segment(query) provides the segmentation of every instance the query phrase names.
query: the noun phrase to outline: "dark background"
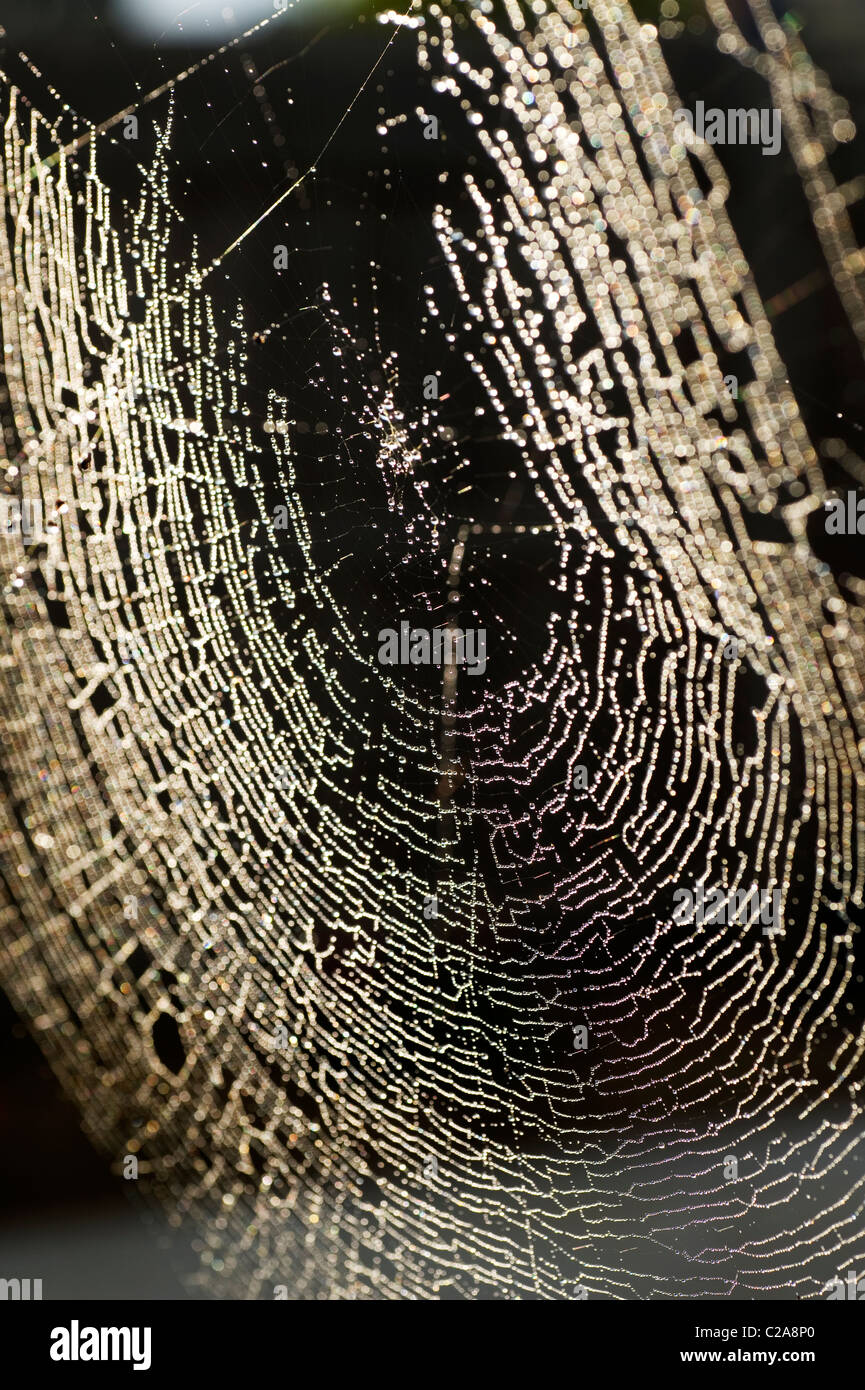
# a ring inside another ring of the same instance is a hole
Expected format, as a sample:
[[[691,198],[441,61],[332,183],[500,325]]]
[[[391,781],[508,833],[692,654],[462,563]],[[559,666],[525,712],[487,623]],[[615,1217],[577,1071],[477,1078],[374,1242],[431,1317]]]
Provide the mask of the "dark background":
[[[372,305],[377,306],[382,337],[416,375],[403,386],[417,398],[422,377],[435,367],[420,339],[423,273],[441,254],[429,223],[440,167],[459,170],[472,146],[451,128],[445,142],[424,142],[418,126],[404,128],[384,146],[375,129],[380,117],[427,102],[409,33],[399,35],[369,82],[364,83],[391,33],[367,12],[334,14],[310,0],[299,11],[210,63],[175,89],[171,196],[207,259],[218,254],[314,161],[344,113],[351,109],[310,178],[228,260],[209,286],[227,316],[241,300],[250,335],[278,324],[249,367],[253,395],[275,385],[291,398],[311,442],[326,383],[310,384],[320,364],[307,316],[325,279],[337,303],[353,308],[352,330],[373,336]],[[157,1219],[129,1200],[132,1185],[112,1176],[81,1133],[78,1120],[4,996],[0,998],[0,1275],[43,1271],[45,1297],[182,1298],[183,1238],[173,1244]],[[114,6],[89,0],[1,0],[0,62],[36,107],[55,113],[44,87],[49,82],[82,118],[63,127],[68,139],[117,112],[207,55],[226,34],[192,44],[157,42],[124,26]],[[812,441],[839,439],[859,454],[865,425],[865,380],[861,352],[825,274],[792,306],[769,315]],[[807,280],[823,261],[789,152],[755,162],[753,150],[717,149],[734,182],[729,212],[765,303]],[[763,84],[717,52],[699,4],[681,5],[685,29],[663,45],[684,105],[699,97],[724,105],[765,105]],[[865,15],[860,0],[801,0],[805,43],[849,102],[856,123],[865,125]],[[136,160],[147,166],[169,106],[164,97],[139,108],[139,141],[100,145],[101,171],[119,191],[137,186]],[[476,469],[474,511],[503,499],[505,467],[486,458]],[[862,172],[860,139],[834,165],[844,178]],[[273,246],[286,243],[290,270],[274,275]],[[865,575],[865,563],[853,547],[844,562],[852,572]],[[640,2],[637,14],[656,23],[658,6]],[[40,80],[17,55],[23,49],[42,74]],[[853,211],[861,244],[865,239],[860,207]]]

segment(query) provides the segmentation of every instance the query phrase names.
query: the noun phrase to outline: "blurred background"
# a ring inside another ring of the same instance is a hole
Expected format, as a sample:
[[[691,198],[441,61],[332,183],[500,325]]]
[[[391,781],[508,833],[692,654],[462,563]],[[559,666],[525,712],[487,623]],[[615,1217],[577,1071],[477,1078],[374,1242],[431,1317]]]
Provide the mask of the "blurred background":
[[[388,346],[415,343],[421,270],[440,251],[429,226],[441,146],[417,141],[398,152],[399,169],[382,168],[376,125],[382,110],[411,110],[423,100],[411,33],[400,34],[368,82],[388,36],[371,7],[348,0],[301,0],[286,16],[197,70],[175,88],[172,197],[207,258],[217,255],[316,159],[335,130],[318,176],[301,186],[231,262],[230,277],[212,285],[227,307],[242,299],[250,332],[261,331],[278,318],[284,327],[255,362],[262,399],[273,383],[303,405],[309,375],[305,336],[289,327],[327,279],[339,304],[354,304],[360,331],[369,325],[373,297]],[[134,1201],[133,1185],[110,1173],[82,1135],[78,1120],[5,997],[0,994],[0,1276],[42,1276],[45,1298],[179,1298],[196,1233],[169,1230]],[[82,119],[76,129],[105,121],[273,12],[275,6],[255,0],[184,5],[178,0],[1,0],[0,65],[40,110],[49,83]],[[779,158],[761,160],[757,180],[750,151],[715,149],[732,179],[731,216],[769,315],[810,435],[829,463],[841,469],[848,450],[861,457],[865,425],[865,380],[861,352],[828,276],[800,184],[785,147]],[[685,105],[700,96],[721,106],[760,105],[759,80],[720,52],[700,0],[637,2],[638,16],[659,26],[664,52]],[[779,17],[794,13],[809,51],[850,105],[856,126],[865,128],[865,8],[861,0],[798,0],[794,7],[775,4]],[[137,188],[136,161],[147,164],[169,105],[164,97],[138,109],[140,140],[113,144],[112,189]],[[841,182],[865,171],[861,136],[837,154],[836,174]],[[270,272],[274,242],[289,246],[291,275],[281,277],[277,304]],[[456,130],[447,132],[450,168],[469,155]],[[865,561],[854,539],[843,562],[851,573],[865,577]],[[851,209],[860,246],[865,243],[862,201]],[[414,369],[420,381],[426,365],[416,352]]]

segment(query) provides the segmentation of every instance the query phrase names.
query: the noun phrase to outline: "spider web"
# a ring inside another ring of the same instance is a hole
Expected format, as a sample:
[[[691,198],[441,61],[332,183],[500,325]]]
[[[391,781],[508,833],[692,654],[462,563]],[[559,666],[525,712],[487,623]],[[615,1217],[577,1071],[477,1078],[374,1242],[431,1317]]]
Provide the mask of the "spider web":
[[[222,1297],[487,1297],[813,1297],[862,1254],[862,1039],[855,1026],[855,952],[862,906],[862,618],[854,582],[841,587],[812,544],[827,486],[725,206],[730,187],[712,151],[676,143],[677,97],[654,29],[623,4],[533,1],[380,17],[415,47],[424,96],[419,112],[379,111],[388,160],[420,113],[464,141],[466,168],[440,167],[431,226],[441,255],[428,266],[413,351],[391,344],[374,300],[368,337],[355,329],[365,310],[327,287],[304,307],[309,365],[295,391],[257,388],[256,352],[284,329],[256,326],[218,290],[246,236],[203,258],[173,204],[171,109],[136,200],[118,200],[100,172],[114,125],[71,141],[6,79],[0,245],[10,485],[45,508],[46,536],[26,551],[5,540],[4,981],[104,1153],[138,1157],[140,1189],[196,1240],[199,1290]],[[404,620],[485,628],[486,675],[379,665],[377,631]],[[673,912],[674,890],[698,885],[778,893],[784,930],[682,923]],[[834,186],[824,251],[857,332],[860,280]],[[432,373],[440,396],[427,402],[419,384]]]

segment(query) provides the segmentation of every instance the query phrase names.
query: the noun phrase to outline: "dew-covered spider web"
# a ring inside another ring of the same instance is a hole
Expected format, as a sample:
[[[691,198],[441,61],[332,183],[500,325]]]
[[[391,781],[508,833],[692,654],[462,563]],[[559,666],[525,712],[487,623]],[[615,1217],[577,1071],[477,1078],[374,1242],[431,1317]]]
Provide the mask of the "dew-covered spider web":
[[[154,137],[121,197],[108,173],[123,144],[120,121],[87,128],[46,82],[4,80],[1,262],[6,493],[43,506],[38,537],[3,536],[3,982],[111,1163],[137,1158],[139,1191],[195,1246],[200,1296],[376,1298],[810,1298],[864,1255],[861,994],[864,587],[816,553],[827,483],[727,209],[729,184],[716,150],[677,142],[675,91],[655,26],[623,3],[480,3],[378,15],[374,68],[333,123],[367,120],[384,181],[424,150],[432,189],[418,274],[399,329],[381,310],[387,256],[302,290],[286,315],[273,256],[325,176],[327,128],[320,165],[274,182],[269,215],[202,252],[173,156],[177,100],[205,81],[206,63],[153,99]],[[845,104],[762,0],[753,0],[754,34],[742,37],[722,0],[710,0],[725,52],[756,69],[781,116],[826,265],[855,335],[863,339],[863,262],[848,209],[863,192],[832,172],[836,148],[856,135]],[[487,670],[380,665],[378,633],[403,621],[486,630]],[[684,923],[672,910],[678,887],[777,894],[781,927]],[[388,102],[393,55],[414,65],[415,103]],[[256,306],[236,290],[254,249],[269,286]],[[253,62],[230,45],[218,63]]]

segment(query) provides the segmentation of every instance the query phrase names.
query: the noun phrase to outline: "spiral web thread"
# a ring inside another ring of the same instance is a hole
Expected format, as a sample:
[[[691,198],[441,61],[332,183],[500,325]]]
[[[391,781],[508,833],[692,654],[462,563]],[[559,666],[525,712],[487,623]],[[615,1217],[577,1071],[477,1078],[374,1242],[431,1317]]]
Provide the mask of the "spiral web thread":
[[[414,408],[400,398],[398,361],[376,342],[384,369],[335,426],[349,474],[363,454],[406,555],[463,597],[489,634],[486,678],[446,669],[439,691],[376,661],[376,628],[400,619],[387,578],[372,601],[347,595],[339,557],[325,565],[296,468],[291,404],[273,391],[263,412],[246,386],[252,343],[240,310],[228,328],[215,316],[204,267],[174,260],[168,121],[136,207],[118,207],[99,175],[101,135],[74,151],[6,82],[0,263],[10,454],[22,495],[43,500],[49,537],[27,552],[5,539],[3,706],[6,731],[4,982],[105,1153],[138,1155],[141,1187],[179,1228],[193,1227],[201,1265],[192,1287],[217,1296],[439,1297],[817,1297],[835,1273],[862,1260],[862,1042],[848,1020],[862,890],[862,614],[808,542],[825,483],[724,205],[729,190],[714,152],[675,143],[676,96],[654,31],[623,4],[593,3],[590,12],[541,1],[430,10],[409,23],[431,104],[472,131],[477,155],[468,175],[444,175],[434,224],[452,283],[430,283],[424,330],[476,383],[480,429],[510,448],[527,503],[445,520],[430,480],[466,466],[444,404]],[[671,913],[673,888],[699,884],[780,892],[784,930],[680,923]],[[520,645],[521,564],[545,575],[532,650]],[[350,401],[358,348],[326,302],[323,310]],[[456,295],[463,323],[439,312]]]

